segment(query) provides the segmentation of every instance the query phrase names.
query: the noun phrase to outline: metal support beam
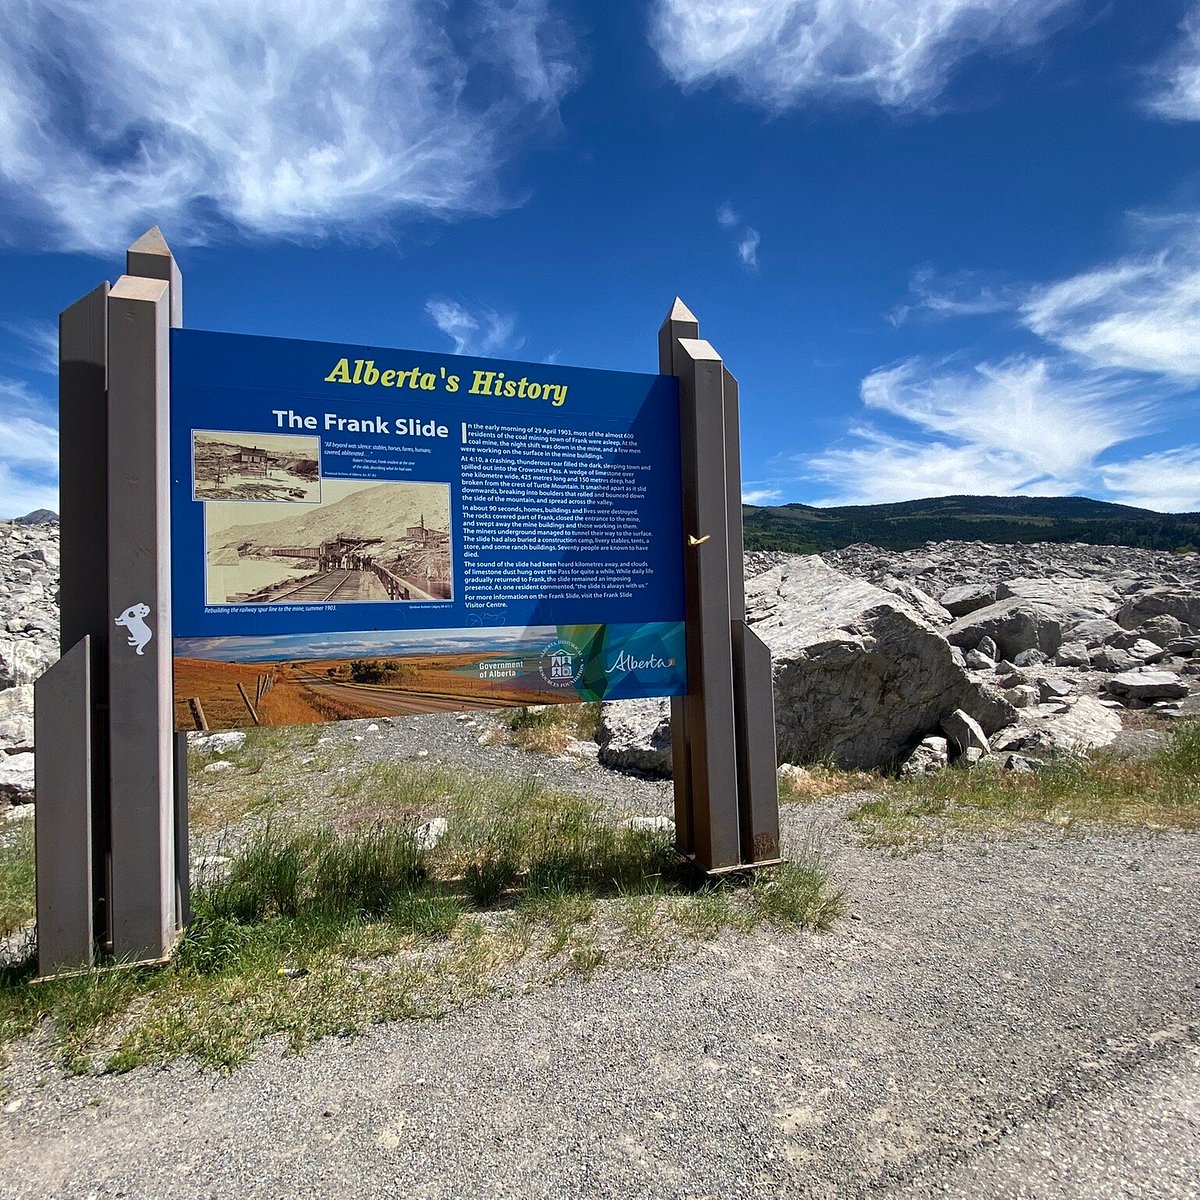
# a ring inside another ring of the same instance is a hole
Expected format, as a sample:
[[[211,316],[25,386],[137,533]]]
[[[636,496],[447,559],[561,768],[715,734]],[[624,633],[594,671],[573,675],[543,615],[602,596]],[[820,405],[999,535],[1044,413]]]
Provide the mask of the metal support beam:
[[[108,441],[109,619],[116,623],[109,641],[110,771],[112,799],[112,904],[113,954],[126,961],[157,960],[168,955],[178,932],[174,781],[176,762],[173,727],[170,560],[169,433],[168,382],[170,295],[167,281],[123,276],[109,294],[109,437]]]
[[[126,275],[166,281],[169,287],[169,324],[171,328],[181,328],[183,324],[183,289],[181,271],[159,227],[154,226],[134,242],[127,250]],[[187,733],[176,733],[174,753],[175,769],[173,782],[175,798],[177,851],[176,892],[180,900],[178,913],[181,924],[186,924],[190,917],[190,886],[187,819],[188,814]]]
[[[686,697],[674,696],[670,698],[673,780],[677,847],[685,854],[692,855],[695,851],[690,771],[691,764],[687,725]],[[699,322],[678,297],[659,331],[659,371],[663,374],[676,375],[683,359],[678,350],[679,338],[698,338]]]
[[[36,821],[35,825],[38,961],[41,977],[88,967],[94,963],[92,825],[92,648],[86,635],[35,682],[35,746],[42,748],[35,756]]]
[[[742,521],[738,385],[712,346],[698,338],[699,326],[693,314],[677,299],[659,333],[659,370],[679,378],[685,535],[685,586],[688,695],[672,701],[673,756],[678,847],[709,874],[778,861],[779,831],[772,670],[769,650],[746,625]]]
[[[59,335],[60,579],[60,648],[64,656],[88,638],[90,694],[90,799],[91,863],[88,876],[92,890],[93,917],[87,925],[101,945],[110,945],[109,865],[108,710],[107,704],[108,584],[107,457],[103,451],[108,439],[107,380],[107,326],[109,285],[106,281],[60,314]],[[70,827],[59,830],[55,836],[71,840],[78,823],[78,813],[69,814]],[[46,807],[39,803],[39,822],[47,832],[56,826]],[[38,756],[37,770],[54,770],[42,761],[44,754]]]

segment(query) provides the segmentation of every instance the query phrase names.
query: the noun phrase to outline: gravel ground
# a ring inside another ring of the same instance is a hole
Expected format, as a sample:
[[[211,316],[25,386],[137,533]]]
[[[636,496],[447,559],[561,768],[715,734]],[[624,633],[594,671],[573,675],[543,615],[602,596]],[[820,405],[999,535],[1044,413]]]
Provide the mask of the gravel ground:
[[[297,1059],[273,1043],[233,1075],[221,1076],[186,1063],[114,1077],[65,1079],[26,1044],[0,1078],[11,1094],[0,1120],[0,1195],[17,1198],[488,1197],[1014,1197],[1195,1197],[1200,1140],[1200,835],[1179,833],[1065,834],[1048,828],[903,856],[862,849],[853,839],[844,799],[784,810],[785,844],[819,838],[848,897],[848,915],[829,933],[725,935],[653,969],[601,970],[591,979],[497,995],[443,1021],[378,1026],[359,1039],[326,1041]],[[402,720],[370,734],[343,726],[356,760],[420,752],[505,775],[529,770],[630,812],[668,812],[669,786],[478,742],[487,723],[437,717]]]

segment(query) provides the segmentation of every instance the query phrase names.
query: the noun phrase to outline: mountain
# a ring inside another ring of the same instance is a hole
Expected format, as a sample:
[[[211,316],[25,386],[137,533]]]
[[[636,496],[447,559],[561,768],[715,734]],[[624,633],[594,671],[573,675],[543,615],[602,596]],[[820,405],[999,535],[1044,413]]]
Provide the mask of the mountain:
[[[958,495],[888,504],[821,508],[799,504],[766,507],[742,506],[746,548],[815,553],[864,542],[895,551],[914,548],[928,541],[954,540],[992,543],[1077,542],[1099,545],[1122,545],[1159,550],[1200,549],[1200,513],[1167,514],[1080,497],[995,497]]]
[[[21,517],[13,518],[13,523],[25,525],[39,525],[58,521],[58,514],[52,510],[42,508],[33,511]]]

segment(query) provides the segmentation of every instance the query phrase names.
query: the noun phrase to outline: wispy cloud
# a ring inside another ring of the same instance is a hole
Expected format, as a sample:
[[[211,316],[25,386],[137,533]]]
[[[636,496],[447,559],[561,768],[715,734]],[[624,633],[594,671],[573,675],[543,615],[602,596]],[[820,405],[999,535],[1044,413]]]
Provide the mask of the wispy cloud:
[[[917,268],[910,280],[908,299],[889,313],[886,319],[897,328],[914,315],[937,319],[990,315],[1014,309],[1021,301],[1020,291],[1012,283],[988,277],[978,272],[962,271],[940,275],[931,265]]]
[[[21,352],[9,350],[8,355],[13,362],[25,368],[56,376],[58,372],[58,329],[49,322],[40,323],[24,322],[20,323],[4,323],[2,327],[17,338],[24,348]]]
[[[16,517],[38,508],[57,509],[58,432],[50,405],[20,382],[0,379],[0,520]]]
[[[758,250],[761,243],[761,236],[758,230],[750,226],[727,200],[718,207],[717,216],[718,225],[732,233],[736,252],[739,260],[748,271],[756,270],[758,266]]]
[[[782,490],[774,488],[755,488],[750,490],[743,489],[742,496],[742,503],[750,505],[761,505],[782,499]]]
[[[1098,367],[1126,369],[1193,379],[1200,378],[1200,224],[1194,216],[1149,224],[1151,233],[1165,234],[1157,248],[1075,276],[1034,291],[1021,310],[1025,323],[1037,335]]]
[[[440,331],[453,340],[453,353],[483,356],[494,354],[502,350],[517,350],[524,343],[524,339],[515,339],[516,323],[515,317],[483,308],[472,311],[455,301],[430,297],[426,304],[426,311]]]
[[[868,99],[890,108],[918,109],[932,106],[960,62],[980,50],[1003,50],[1038,42],[1076,7],[1076,0],[819,0],[657,0],[652,14],[651,41],[669,75],[685,86],[731,81],[748,99],[773,110],[787,109],[809,99]]]
[[[848,444],[836,446],[810,458],[793,460],[805,475],[830,489],[826,503],[876,503],[956,493],[1013,494],[1069,494],[1096,480],[1097,460],[1104,452],[1146,431],[1152,422],[1148,401],[1133,398],[1120,381],[1104,374],[1073,372],[1042,358],[1015,358],[965,370],[917,359],[871,373],[862,383],[861,396],[866,407],[912,426],[912,432],[895,434],[866,421],[851,429]]]
[[[1178,44],[1150,73],[1156,84],[1147,103],[1150,110],[1157,115],[1168,119],[1189,121],[1200,120],[1200,5],[1196,5],[1186,17],[1181,27],[1181,37]]]
[[[1100,473],[1105,487],[1121,502],[1160,511],[1200,511],[1200,446],[1189,445],[1123,462],[1107,464],[1101,467]]]
[[[131,0],[47,0],[5,6],[20,36],[0,40],[0,188],[13,214],[69,248],[110,250],[160,220],[175,241],[202,240],[225,223],[254,235],[318,238],[344,229],[371,230],[398,214],[452,215],[495,211],[506,203],[496,184],[497,169],[528,130],[553,109],[576,75],[568,33],[549,13],[546,0],[467,0],[453,23],[439,0],[346,0],[333,6],[312,0],[196,0],[188,4],[146,4]]]

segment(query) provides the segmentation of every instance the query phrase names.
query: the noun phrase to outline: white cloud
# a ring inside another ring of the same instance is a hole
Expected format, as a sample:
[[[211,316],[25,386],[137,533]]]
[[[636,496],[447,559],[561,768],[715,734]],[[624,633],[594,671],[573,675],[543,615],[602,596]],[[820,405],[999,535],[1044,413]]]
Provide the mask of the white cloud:
[[[750,505],[760,505],[781,499],[782,493],[781,489],[761,488],[747,490],[743,489],[742,496],[742,503]]]
[[[10,352],[8,356],[17,364],[29,369],[57,376],[59,367],[58,358],[58,327],[48,322],[42,323],[25,322],[21,323],[4,323],[3,328],[18,338],[26,348],[21,352]]]
[[[1200,4],[1187,15],[1181,27],[1182,35],[1179,45],[1161,61],[1153,72],[1157,85],[1147,104],[1152,112],[1167,119],[1191,121],[1200,120]]]
[[[0,380],[0,519],[9,519],[43,507],[57,510],[58,433],[48,405],[17,381]]]
[[[749,269],[756,269],[758,265],[758,259],[757,254],[761,239],[759,232],[751,227],[747,227],[738,241],[737,250],[740,261]]]
[[[720,226],[724,228],[734,228],[741,222],[741,218],[728,202],[724,202],[717,210],[717,219]]]
[[[1099,470],[1105,487],[1123,503],[1165,512],[1200,511],[1200,446],[1191,445],[1147,455],[1133,460],[1103,465]]]
[[[1095,478],[1095,463],[1099,455],[1145,430],[1150,421],[1147,403],[1127,399],[1119,382],[1107,376],[1066,372],[1043,359],[1014,358],[997,364],[982,364],[967,373],[917,359],[871,373],[862,383],[862,398],[866,407],[912,424],[919,433],[898,436],[864,423],[851,430],[851,445],[833,447],[815,456],[796,460],[803,474],[833,489],[826,503],[876,503],[948,494],[1059,494],[1075,492]]]
[[[454,353],[481,356],[488,356],[503,350],[516,350],[525,340],[514,341],[516,322],[514,317],[487,309],[480,309],[473,312],[453,300],[430,298],[426,304],[426,312],[442,332],[452,339]]]
[[[1132,256],[1033,291],[1021,310],[1025,323],[1037,335],[1096,366],[1168,375],[1190,380],[1200,378],[1200,231],[1195,216],[1144,222],[1148,233],[1160,239],[1158,246],[1138,256]]]
[[[730,80],[750,99],[773,110],[787,109],[809,98],[868,98],[893,109],[927,108],[940,94],[958,63],[981,49],[1004,49],[1036,43],[1054,30],[1054,20],[1076,7],[1075,0],[656,0],[650,40],[669,74],[683,86]]]
[[[9,27],[22,35],[0,40],[0,191],[19,215],[69,248],[108,250],[159,222],[173,241],[202,240],[224,221],[247,233],[269,236],[322,237],[337,229],[371,230],[397,214],[453,215],[497,210],[504,202],[495,174],[523,133],[554,107],[576,76],[566,31],[548,15],[546,0],[467,0],[465,18],[451,22],[439,0],[345,0],[335,6],[311,0],[196,0],[174,4],[147,4],[134,0],[0,0]]]
[[[756,270],[758,266],[758,249],[761,243],[761,236],[758,230],[747,224],[727,200],[719,206],[717,212],[717,220],[720,227],[732,233],[738,259],[747,270]]]
[[[988,279],[977,272],[962,271],[940,276],[932,267],[924,266],[915,271],[910,281],[908,302],[897,307],[887,317],[890,323],[899,328],[914,312],[932,318],[952,318],[994,314],[1014,309],[1020,301],[1016,290],[1010,283]]]

